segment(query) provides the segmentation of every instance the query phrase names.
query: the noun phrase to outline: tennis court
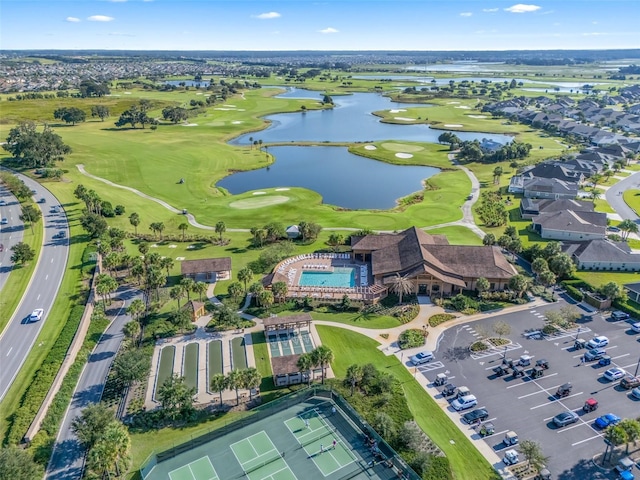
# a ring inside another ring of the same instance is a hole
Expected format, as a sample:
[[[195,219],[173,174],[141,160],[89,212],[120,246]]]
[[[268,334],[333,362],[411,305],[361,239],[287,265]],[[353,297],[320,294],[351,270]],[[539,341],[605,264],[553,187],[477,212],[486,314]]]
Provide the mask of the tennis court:
[[[247,478],[251,480],[332,480],[351,479],[355,480],[398,479],[398,465],[380,460],[367,444],[365,434],[352,419],[332,397],[322,397],[313,393],[309,395],[302,391],[255,409],[251,415],[227,424],[166,451],[152,456],[141,471],[142,480],[214,480]]]

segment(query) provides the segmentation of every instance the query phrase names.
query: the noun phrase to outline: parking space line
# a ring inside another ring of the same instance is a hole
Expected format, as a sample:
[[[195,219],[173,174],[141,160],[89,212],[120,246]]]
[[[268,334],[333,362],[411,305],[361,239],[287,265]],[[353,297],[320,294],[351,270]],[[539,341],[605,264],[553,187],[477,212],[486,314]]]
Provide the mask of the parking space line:
[[[577,422],[577,423],[569,427],[565,427],[561,429],[556,432],[557,434],[565,432],[573,429],[579,427],[585,426],[589,427],[589,424],[585,422]]]
[[[574,443],[570,446],[575,446],[586,442],[597,438],[601,438],[602,436],[602,434],[598,434],[598,435],[593,436]]]
[[[530,410],[533,410],[539,408],[558,402],[563,399],[566,399],[581,395],[585,392],[580,392],[575,394],[563,397],[557,398],[555,398],[555,395],[553,395],[555,399],[551,401],[530,408]]]
[[[631,354],[628,353],[624,354],[614,357],[611,358],[611,360],[617,360],[617,359],[625,357],[630,355]]]
[[[519,399],[526,398],[533,395],[541,393],[548,393],[544,390],[538,390],[538,391],[531,393],[518,397],[517,398]],[[561,384],[552,387],[549,387],[551,390],[559,387],[560,385]]]

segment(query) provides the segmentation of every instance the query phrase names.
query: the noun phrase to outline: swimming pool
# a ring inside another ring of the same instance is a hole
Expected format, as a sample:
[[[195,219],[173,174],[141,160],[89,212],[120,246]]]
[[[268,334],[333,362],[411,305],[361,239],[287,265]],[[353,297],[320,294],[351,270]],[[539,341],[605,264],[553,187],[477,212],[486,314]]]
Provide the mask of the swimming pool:
[[[341,268],[336,268],[332,271],[302,271],[299,281],[299,286],[335,287],[348,288],[355,287],[355,269],[350,267],[339,267]]]

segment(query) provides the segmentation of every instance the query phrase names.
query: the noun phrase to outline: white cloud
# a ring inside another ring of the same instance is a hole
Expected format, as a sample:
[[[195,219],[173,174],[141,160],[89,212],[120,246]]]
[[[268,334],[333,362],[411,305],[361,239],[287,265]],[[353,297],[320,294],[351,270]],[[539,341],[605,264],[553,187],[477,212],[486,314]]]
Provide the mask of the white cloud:
[[[68,22],[77,23],[81,21],[79,18],[75,17],[72,17],[70,16],[66,18],[67,23]]]
[[[527,13],[534,12],[540,9],[541,9],[541,7],[536,5],[530,4],[517,4],[510,7],[503,9],[506,11],[513,13]]]
[[[109,22],[114,20],[114,18],[112,17],[107,16],[103,15],[94,15],[89,17],[86,19],[90,21],[103,22]]]
[[[111,36],[120,36],[131,37],[135,37],[136,35],[128,33],[120,32],[111,32],[107,34]]]
[[[459,16],[466,17],[471,17],[473,15],[472,12],[463,12],[459,14],[461,15]]]
[[[126,0],[108,0],[109,2],[116,3],[124,3],[128,1]]]
[[[604,36],[609,34],[605,32],[589,32],[587,33],[582,33],[582,36]]]
[[[596,21],[592,21],[593,26],[594,25],[597,25],[599,23]]]
[[[488,8],[481,10],[486,13],[493,13],[499,11],[499,8]]]
[[[273,19],[281,17],[281,14],[277,12],[265,12],[267,13],[262,13],[258,15],[256,15],[253,17],[259,19],[263,20],[268,19]]]
[[[329,34],[336,33],[340,32],[336,29],[331,27],[326,28],[318,31],[320,32],[318,33]]]

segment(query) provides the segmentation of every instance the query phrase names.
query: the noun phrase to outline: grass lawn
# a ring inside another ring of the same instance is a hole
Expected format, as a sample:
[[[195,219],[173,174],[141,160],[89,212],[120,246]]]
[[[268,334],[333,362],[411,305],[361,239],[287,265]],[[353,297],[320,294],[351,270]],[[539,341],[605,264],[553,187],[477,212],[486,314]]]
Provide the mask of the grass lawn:
[[[497,478],[497,474],[479,452],[449,419],[432,398],[422,388],[407,369],[401,364],[395,356],[386,356],[376,348],[378,343],[369,338],[348,330],[318,325],[317,329],[323,344],[335,351],[335,359],[331,366],[337,377],[344,377],[347,368],[352,364],[361,364],[372,363],[381,371],[391,373],[402,383],[409,406],[418,424],[445,453],[450,462],[455,478],[461,480],[484,480]]]
[[[25,228],[23,234],[23,242],[27,244],[34,250],[36,255],[34,260],[23,266],[15,266],[12,270],[2,290],[2,299],[0,302],[0,332],[2,332],[18,306],[29,283],[39,258],[42,250],[43,226],[43,222],[39,221],[34,224],[33,233],[30,227]]]
[[[450,245],[482,245],[482,239],[479,237],[469,229],[463,226],[459,226],[452,226],[426,230],[430,234],[446,235]]]
[[[592,285],[596,288],[604,284],[611,282],[615,282],[621,285],[628,283],[633,283],[640,282],[640,272],[617,272],[613,271],[609,272],[579,271],[575,272],[576,277]]]
[[[600,199],[595,200],[595,211],[599,212],[608,213],[616,213],[613,209],[605,199],[602,198]]]
[[[400,321],[396,317],[356,312],[340,312],[318,311],[316,310],[309,313],[314,320],[321,320],[328,321],[365,328],[378,329],[392,328],[401,325]],[[292,315],[304,312],[304,310],[292,310],[278,313],[279,316],[285,316]]]
[[[640,190],[635,190],[631,189],[633,190],[628,190],[623,193],[623,198],[625,202],[632,209],[633,209],[636,214],[639,214],[640,210]]]

